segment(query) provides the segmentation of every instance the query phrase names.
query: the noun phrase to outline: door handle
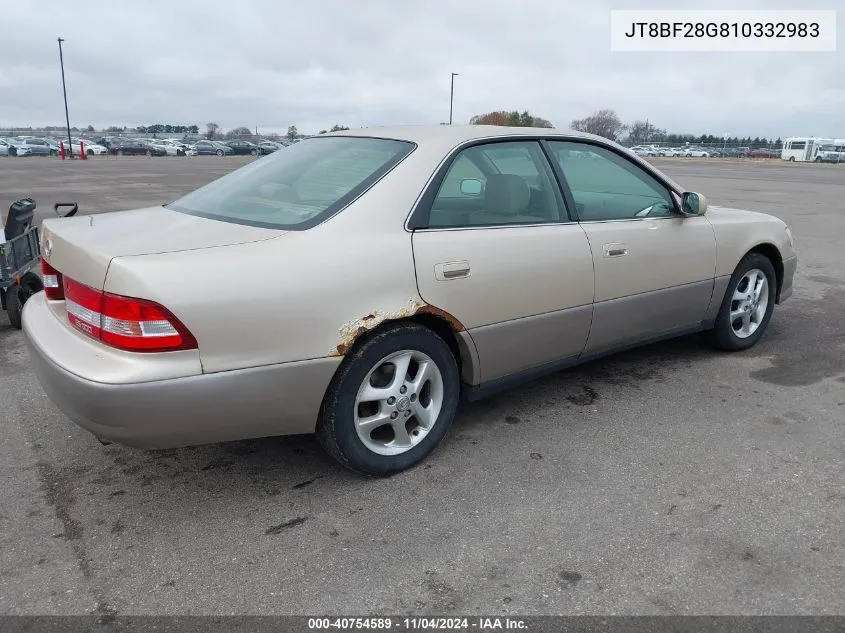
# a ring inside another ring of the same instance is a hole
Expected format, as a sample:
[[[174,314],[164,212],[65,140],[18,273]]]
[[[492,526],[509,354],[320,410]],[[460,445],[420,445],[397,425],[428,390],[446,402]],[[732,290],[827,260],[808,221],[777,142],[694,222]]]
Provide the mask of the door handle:
[[[622,243],[615,243],[611,244],[607,244],[603,245],[603,249],[604,257],[609,258],[625,256],[628,254],[627,246]]]
[[[437,280],[448,280],[468,277],[470,273],[470,266],[468,261],[459,261],[455,262],[448,262],[435,264],[435,275]]]

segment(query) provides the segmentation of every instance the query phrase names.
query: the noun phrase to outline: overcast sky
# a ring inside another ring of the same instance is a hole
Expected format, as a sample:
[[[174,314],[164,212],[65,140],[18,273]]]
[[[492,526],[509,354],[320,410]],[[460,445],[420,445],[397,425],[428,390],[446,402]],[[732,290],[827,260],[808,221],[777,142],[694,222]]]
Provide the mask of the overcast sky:
[[[472,115],[498,109],[527,109],[561,127],[599,108],[613,108],[626,121],[643,118],[674,132],[772,136],[808,135],[845,137],[845,10],[838,13],[837,53],[610,53],[609,9],[710,8],[801,8],[805,3],[792,1],[584,0],[244,0],[223,2],[218,0],[0,0],[0,125],[61,125],[64,119],[56,37],[63,37],[71,125],[199,124],[215,121],[225,129],[243,125],[268,132],[296,124],[301,132],[310,133],[337,123],[353,127],[406,123],[438,123],[449,119],[450,72],[460,73],[455,82],[455,122],[465,123]],[[843,0],[813,0],[812,9],[844,9]]]

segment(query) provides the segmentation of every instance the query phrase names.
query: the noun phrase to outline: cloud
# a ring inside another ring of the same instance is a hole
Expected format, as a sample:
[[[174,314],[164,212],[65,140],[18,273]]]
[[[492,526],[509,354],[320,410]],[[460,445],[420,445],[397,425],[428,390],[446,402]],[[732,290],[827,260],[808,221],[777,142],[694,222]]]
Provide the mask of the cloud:
[[[312,0],[308,2],[248,0],[238,3],[214,3],[198,0],[123,0],[119,2],[40,0],[37,11],[29,0],[5,0],[0,54],[1,126],[59,124],[64,119],[56,37],[63,36],[71,122],[79,126],[131,125],[164,122],[202,125],[212,120],[227,128],[245,125],[271,132],[295,123],[301,131],[315,131],[339,122],[353,127],[403,123],[436,123],[448,120],[450,73],[455,71],[455,121],[464,123],[474,114],[501,109],[527,109],[561,127],[599,108],[614,108],[624,120],[643,118],[672,131],[761,136],[803,135],[845,136],[841,112],[845,110],[844,53],[616,53],[609,51],[609,10],[640,8],[795,8],[794,3],[774,1],[705,3],[688,0],[615,1],[565,2],[558,0],[401,0]],[[837,8],[838,0],[815,2],[813,8]]]

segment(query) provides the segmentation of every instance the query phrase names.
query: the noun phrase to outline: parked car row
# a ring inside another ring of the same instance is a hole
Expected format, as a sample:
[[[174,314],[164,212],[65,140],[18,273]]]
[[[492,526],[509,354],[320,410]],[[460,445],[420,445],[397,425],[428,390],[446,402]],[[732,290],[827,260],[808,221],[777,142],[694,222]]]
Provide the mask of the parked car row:
[[[711,150],[698,147],[680,147],[676,148],[652,146],[641,146],[643,145],[630,148],[636,155],[647,157],[680,157],[684,156],[691,157],[708,157],[712,155]]]
[[[69,144],[66,139],[60,139],[49,137],[20,136],[13,138],[0,138],[0,155],[21,157],[42,155],[47,156],[59,156],[62,144],[68,152],[68,145],[74,154],[80,154],[83,150],[88,157],[107,153],[107,148],[91,140],[72,137]]]
[[[630,148],[635,154],[645,157],[737,157],[760,158],[779,158],[781,154],[780,150],[765,148],[752,149],[747,147],[725,147],[721,148],[692,146],[678,147],[664,147],[652,145],[639,145]]]
[[[285,147],[287,142],[264,140],[257,143],[240,139],[222,141],[210,140],[201,140],[193,142],[186,142],[176,139],[108,137],[89,139],[71,138],[70,149],[74,155],[79,155],[83,150],[87,156],[103,155],[107,154],[120,156],[131,155],[161,156],[234,155],[267,155]],[[21,157],[34,155],[55,156],[60,155],[60,144],[64,144],[67,152],[67,140],[54,138],[16,137],[11,139],[0,138],[0,155]]]

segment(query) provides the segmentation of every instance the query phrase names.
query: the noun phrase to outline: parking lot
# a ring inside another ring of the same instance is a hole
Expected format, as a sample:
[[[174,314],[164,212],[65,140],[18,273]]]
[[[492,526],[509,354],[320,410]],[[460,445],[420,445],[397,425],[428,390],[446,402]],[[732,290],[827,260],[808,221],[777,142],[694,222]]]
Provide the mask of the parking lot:
[[[840,249],[845,230],[845,169],[836,166],[681,159],[653,159],[676,181],[707,196],[710,203],[770,212],[791,224],[800,258],[793,298],[777,308],[765,337],[749,352],[715,353],[690,337],[638,349],[559,374],[463,408],[446,441],[422,466],[387,480],[366,480],[341,469],[311,437],[275,438],[150,453],[98,442],[56,411],[30,372],[22,335],[0,317],[0,612],[8,614],[350,614],[833,614],[845,611],[845,265]],[[162,204],[253,159],[196,157],[158,159],[0,160],[0,203],[4,212],[16,197],[35,197],[41,218],[51,215],[52,202],[78,201],[81,214]]]

